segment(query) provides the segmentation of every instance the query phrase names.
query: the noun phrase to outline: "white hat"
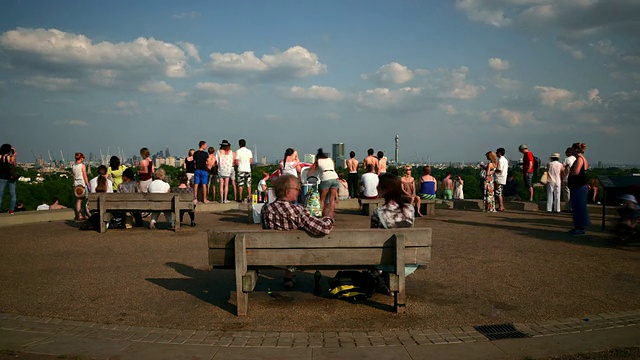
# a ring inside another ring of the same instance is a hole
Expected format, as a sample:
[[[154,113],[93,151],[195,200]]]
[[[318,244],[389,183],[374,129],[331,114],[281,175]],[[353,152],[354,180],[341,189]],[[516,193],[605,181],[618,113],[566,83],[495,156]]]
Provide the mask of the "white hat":
[[[633,203],[637,205],[638,203],[635,197],[636,196],[634,196],[630,194],[624,194],[620,196],[619,195],[618,199],[624,201],[628,201]]]

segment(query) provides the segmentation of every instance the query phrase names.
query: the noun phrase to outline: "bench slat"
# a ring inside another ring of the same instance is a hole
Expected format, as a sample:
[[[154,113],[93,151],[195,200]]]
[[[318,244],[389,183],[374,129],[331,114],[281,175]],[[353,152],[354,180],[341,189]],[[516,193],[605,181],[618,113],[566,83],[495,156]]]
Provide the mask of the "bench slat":
[[[380,249],[366,248],[359,249],[355,248],[311,249],[291,249],[284,251],[277,249],[246,249],[246,260],[247,266],[309,266],[330,264],[335,267],[346,266],[396,265],[395,247],[385,248]],[[209,249],[209,264],[214,267],[235,268],[234,251],[225,249]],[[412,265],[425,265],[429,263],[431,256],[431,251],[430,247],[404,248],[404,263]]]
[[[408,233],[405,247],[431,247],[432,228],[408,228],[387,230],[383,229],[376,229],[334,230],[328,235],[320,237],[310,235],[303,231],[296,230],[292,231],[260,230],[243,230],[242,233],[247,235],[247,249],[260,248],[264,249],[319,248],[338,248],[389,247],[394,247],[395,241],[391,237],[397,233]],[[218,249],[222,248],[233,249],[233,242],[236,232],[222,231],[208,231],[208,237],[209,249]],[[258,236],[260,241],[255,241]]]
[[[106,211],[119,210],[128,210],[151,211],[162,211],[173,210],[172,202],[148,202],[142,201],[138,202],[134,201],[132,202],[128,201],[122,202],[109,202],[107,201],[105,205]],[[179,210],[193,210],[193,204],[189,203],[179,202],[177,206]],[[90,209],[98,209],[98,205],[97,201],[95,202],[89,202]]]
[[[144,201],[170,201],[173,197],[177,195],[180,201],[193,201],[193,194],[185,193],[105,193],[105,198],[107,202],[112,202],[133,201],[137,200]],[[91,193],[87,196],[89,200],[97,200],[101,193]]]

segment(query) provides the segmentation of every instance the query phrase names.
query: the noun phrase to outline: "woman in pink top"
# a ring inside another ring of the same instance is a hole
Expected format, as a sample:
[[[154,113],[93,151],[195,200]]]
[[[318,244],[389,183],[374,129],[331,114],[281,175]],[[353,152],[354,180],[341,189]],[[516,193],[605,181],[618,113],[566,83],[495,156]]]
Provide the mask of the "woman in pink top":
[[[140,154],[142,159],[140,162],[140,168],[138,171],[140,188],[142,193],[148,193],[148,187],[153,180],[153,176],[155,169],[153,162],[150,156],[150,151],[145,147],[140,150]]]

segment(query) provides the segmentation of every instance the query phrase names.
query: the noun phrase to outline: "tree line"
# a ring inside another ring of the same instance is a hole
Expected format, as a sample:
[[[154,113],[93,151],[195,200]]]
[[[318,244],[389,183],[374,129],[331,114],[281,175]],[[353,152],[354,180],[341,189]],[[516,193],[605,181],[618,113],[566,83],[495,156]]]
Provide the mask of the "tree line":
[[[37,183],[27,183],[18,181],[16,187],[17,200],[22,201],[27,210],[35,210],[37,206],[44,203],[51,204],[54,198],[58,198],[60,203],[68,207],[73,207],[75,203],[75,198],[73,194],[73,178],[69,167],[65,173],[41,173],[44,181]],[[439,180],[438,189],[438,198],[442,198],[442,186],[441,182],[446,173],[451,173],[454,179],[456,175],[460,175],[464,181],[464,194],[466,199],[479,199],[483,197],[482,187],[483,181],[479,175],[479,169],[470,167],[460,168],[449,167],[444,169],[432,168],[432,175]],[[640,172],[640,169],[600,168],[589,169],[589,179],[595,178],[599,175],[629,175]],[[252,186],[254,190],[258,182],[263,176],[264,172],[273,173],[278,165],[268,165],[266,166],[256,166],[252,168]],[[183,169],[166,165],[161,165],[168,175],[166,179],[172,187],[176,187],[178,178]],[[518,168],[510,169],[518,183],[518,188],[521,198],[525,199],[529,196],[523,186],[522,175]],[[18,167],[16,172],[18,176],[28,177],[34,180],[39,172],[35,169],[26,169]],[[546,191],[544,187],[535,187],[534,201],[542,201],[546,199]],[[2,213],[9,209],[9,197],[8,190],[5,190],[1,209]],[[97,168],[90,168],[89,180],[97,175]],[[417,182],[422,170],[418,167],[415,171]],[[398,168],[398,174],[402,176],[403,168]],[[347,173],[344,168],[337,171],[343,171],[346,179]],[[393,172],[395,168],[391,166],[388,171]],[[133,168],[134,174],[138,168]],[[364,170],[359,170],[361,175]],[[420,185],[416,183],[416,189]]]

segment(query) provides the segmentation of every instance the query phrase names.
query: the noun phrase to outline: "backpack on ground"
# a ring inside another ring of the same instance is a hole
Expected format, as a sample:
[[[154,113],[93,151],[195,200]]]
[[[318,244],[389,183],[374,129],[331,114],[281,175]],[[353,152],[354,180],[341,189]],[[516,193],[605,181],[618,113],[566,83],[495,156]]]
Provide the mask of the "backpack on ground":
[[[369,271],[360,271],[348,270],[346,271],[338,271],[336,275],[329,282],[329,294],[334,298],[352,301],[361,301],[371,297],[378,287],[376,277]]]

